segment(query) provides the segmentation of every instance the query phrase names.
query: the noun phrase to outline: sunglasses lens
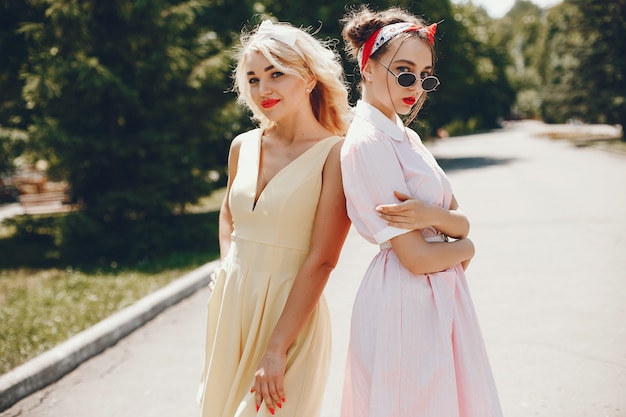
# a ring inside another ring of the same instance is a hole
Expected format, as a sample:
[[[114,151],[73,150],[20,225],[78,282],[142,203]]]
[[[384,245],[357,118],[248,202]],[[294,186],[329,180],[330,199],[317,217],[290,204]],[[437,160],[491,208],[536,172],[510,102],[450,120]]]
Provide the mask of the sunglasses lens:
[[[415,84],[417,80],[416,76],[414,74],[410,73],[401,73],[397,75],[397,81],[400,86],[405,87],[410,87]]]
[[[423,79],[422,80],[422,89],[425,91],[431,91],[435,89],[439,84],[439,80],[436,77],[432,76],[428,76]]]

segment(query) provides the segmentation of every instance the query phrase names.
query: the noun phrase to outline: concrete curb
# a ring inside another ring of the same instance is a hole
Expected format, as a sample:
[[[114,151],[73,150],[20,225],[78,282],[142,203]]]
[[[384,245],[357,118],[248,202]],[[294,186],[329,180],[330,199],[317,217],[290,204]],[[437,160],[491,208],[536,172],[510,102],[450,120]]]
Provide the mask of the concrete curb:
[[[141,299],[132,305],[114,314],[57,346],[47,351],[0,377],[0,412],[7,409],[22,399],[58,380],[87,360],[112,346],[169,307],[181,301],[209,283],[211,273],[219,266],[219,261],[213,261],[194,270],[155,292]]]

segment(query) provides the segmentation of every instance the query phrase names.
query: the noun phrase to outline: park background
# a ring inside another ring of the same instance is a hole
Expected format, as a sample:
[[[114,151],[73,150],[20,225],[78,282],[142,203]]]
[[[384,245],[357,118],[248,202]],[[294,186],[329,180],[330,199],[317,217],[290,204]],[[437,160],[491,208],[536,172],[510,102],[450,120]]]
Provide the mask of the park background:
[[[346,10],[361,4],[335,1],[178,1],[113,0],[109,1],[9,0],[0,4],[0,203],[28,205],[34,195],[59,195],[63,209],[51,214],[34,210],[0,222],[0,373],[6,372],[194,268],[217,257],[217,209],[222,196],[229,143],[236,134],[252,126],[249,115],[237,102],[230,85],[234,54],[241,31],[269,18],[311,28],[319,39],[338,39],[340,30],[339,20]],[[371,7],[402,6],[432,22],[438,22],[436,74],[443,84],[430,98],[414,127],[426,141],[499,128],[504,122],[531,118],[551,123],[624,125],[626,114],[626,0],[566,0],[544,9],[529,1],[517,0],[506,14],[496,18],[472,2],[428,1],[370,2]],[[352,86],[358,81],[356,66],[344,56],[346,80]],[[343,55],[343,43],[337,40],[336,47]]]

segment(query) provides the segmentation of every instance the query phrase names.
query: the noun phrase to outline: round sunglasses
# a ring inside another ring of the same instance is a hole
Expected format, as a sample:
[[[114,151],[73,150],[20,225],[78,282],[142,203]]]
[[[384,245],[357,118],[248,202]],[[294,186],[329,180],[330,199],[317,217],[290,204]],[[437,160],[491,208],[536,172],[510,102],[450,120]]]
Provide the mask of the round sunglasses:
[[[377,59],[370,58],[381,64],[385,68],[395,77],[397,82],[401,87],[408,88],[412,86],[419,80],[421,83],[422,88],[425,92],[429,92],[434,90],[440,85],[440,81],[437,77],[430,75],[423,78],[418,78],[414,73],[408,72],[404,72],[396,74],[389,68]]]

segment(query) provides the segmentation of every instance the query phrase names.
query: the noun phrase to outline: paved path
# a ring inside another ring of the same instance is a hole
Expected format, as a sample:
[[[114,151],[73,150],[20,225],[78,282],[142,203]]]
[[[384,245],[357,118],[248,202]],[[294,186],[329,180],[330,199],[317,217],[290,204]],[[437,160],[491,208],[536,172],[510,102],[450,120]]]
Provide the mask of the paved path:
[[[442,140],[430,147],[449,174],[459,202],[472,221],[472,233],[478,251],[467,275],[482,326],[506,417],[626,417],[626,157],[592,149],[575,148],[566,142],[533,137],[532,125],[523,124],[518,127],[487,134]],[[202,354],[207,290],[202,290],[171,308],[109,350],[87,362],[56,383],[19,402],[0,416],[54,417],[199,416],[194,400]],[[338,417],[351,306],[360,278],[376,250],[352,230],[326,292],[333,320],[334,347],[332,369],[325,399],[323,417]]]

